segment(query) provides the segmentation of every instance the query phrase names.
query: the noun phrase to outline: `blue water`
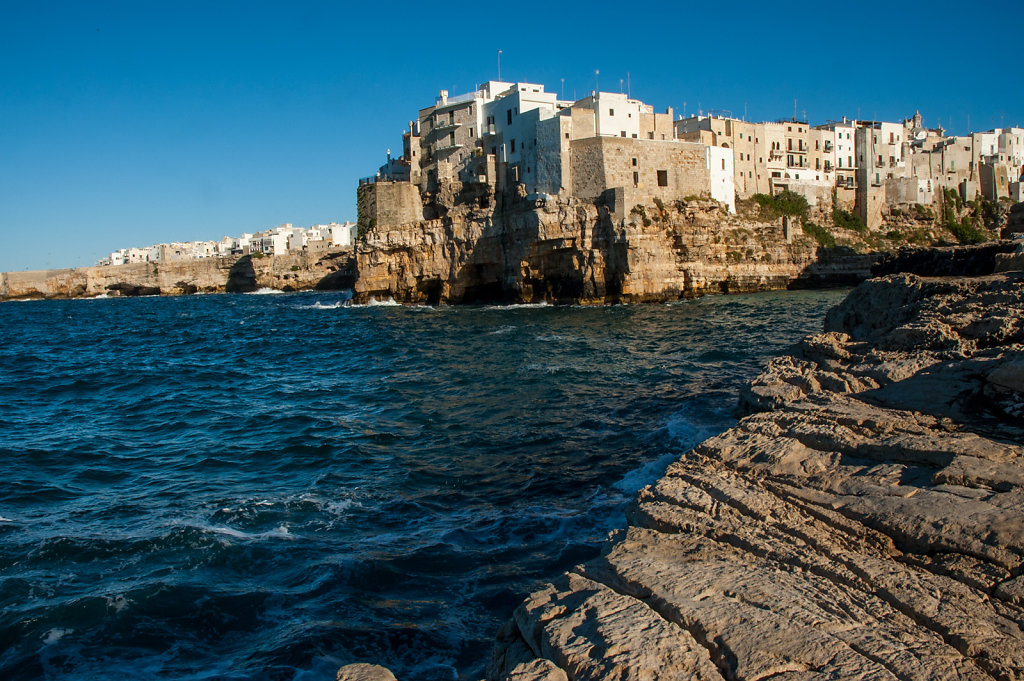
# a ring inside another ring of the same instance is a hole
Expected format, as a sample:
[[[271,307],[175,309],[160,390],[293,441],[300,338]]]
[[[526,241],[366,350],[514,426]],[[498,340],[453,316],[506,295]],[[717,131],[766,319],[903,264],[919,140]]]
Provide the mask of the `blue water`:
[[[826,291],[714,297],[668,305],[602,307],[420,308],[343,306],[341,294],[318,293],[0,303],[0,679],[330,679],[339,665],[362,660],[388,665],[405,681],[482,677],[496,630],[531,588],[596,555],[608,531],[624,525],[624,507],[637,489],[656,478],[675,455],[733,423],[737,389],[764,361],[807,333],[819,331],[824,313],[844,292]]]

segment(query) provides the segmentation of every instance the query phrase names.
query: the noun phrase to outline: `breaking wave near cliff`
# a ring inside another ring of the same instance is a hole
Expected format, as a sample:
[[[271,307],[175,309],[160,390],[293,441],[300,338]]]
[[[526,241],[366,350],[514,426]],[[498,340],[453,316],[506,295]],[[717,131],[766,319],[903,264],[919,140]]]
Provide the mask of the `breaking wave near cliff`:
[[[345,294],[319,293],[37,302],[0,305],[5,341],[0,348],[0,455],[6,463],[0,498],[0,677],[12,679],[117,679],[150,675],[179,679],[331,679],[341,664],[362,661],[388,665],[405,681],[481,677],[497,630],[526,593],[572,566],[596,556],[609,531],[625,526],[624,509],[638,488],[655,480],[679,453],[734,423],[737,388],[767,359],[819,326],[824,311],[842,292],[802,292],[711,298],[674,305],[587,308],[542,306],[413,309],[388,305],[350,306]]]

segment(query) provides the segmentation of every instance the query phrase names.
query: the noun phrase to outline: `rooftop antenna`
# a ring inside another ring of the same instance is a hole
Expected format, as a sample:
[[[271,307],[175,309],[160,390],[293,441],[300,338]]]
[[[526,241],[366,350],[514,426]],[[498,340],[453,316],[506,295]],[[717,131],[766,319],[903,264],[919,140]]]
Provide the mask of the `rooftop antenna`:
[[[501,80],[501,70],[500,72],[501,58],[502,50],[498,48],[497,53],[498,78],[499,83]]]
[[[744,102],[744,113],[743,120],[745,121],[747,117],[747,102]]]
[[[970,119],[970,115],[968,112],[967,117],[967,128],[969,134],[971,131]]]
[[[599,90],[599,70],[595,68],[594,74],[595,72],[595,93],[600,91]]]
[[[627,80],[626,78],[627,86],[627,97],[631,98],[630,76],[630,74],[627,70]]]
[[[806,109],[803,109],[802,112],[802,120],[804,121],[808,120],[807,119]]]
[[[620,78],[620,94],[624,92],[623,91],[624,80]]]
[[[687,102],[685,101],[683,101],[683,118],[687,117],[686,116],[686,112]]]
[[[565,79],[563,76],[561,79],[561,99],[564,100],[564,83]]]
[[[794,98],[794,107],[793,120],[796,120],[797,108],[797,100],[798,99]]]

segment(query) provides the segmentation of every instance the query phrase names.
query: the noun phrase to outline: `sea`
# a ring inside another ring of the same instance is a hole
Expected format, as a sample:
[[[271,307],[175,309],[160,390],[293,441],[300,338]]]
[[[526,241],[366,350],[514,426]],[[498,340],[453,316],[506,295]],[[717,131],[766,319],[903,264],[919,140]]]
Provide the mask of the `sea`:
[[[737,390],[770,359],[807,334],[820,331],[824,314],[846,291],[824,290],[709,297],[666,304],[607,306],[408,307],[387,302],[354,307],[346,291],[0,302],[0,679],[332,680],[339,666],[357,661],[383,664],[404,681],[482,679],[497,631],[529,592],[598,554],[609,533],[624,526],[628,502],[688,448],[736,423]]]

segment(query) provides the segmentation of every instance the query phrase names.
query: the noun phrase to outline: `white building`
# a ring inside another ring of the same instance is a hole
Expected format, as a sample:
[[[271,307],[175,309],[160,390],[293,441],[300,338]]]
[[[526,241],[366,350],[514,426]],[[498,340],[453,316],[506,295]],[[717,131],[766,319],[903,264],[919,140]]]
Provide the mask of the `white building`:
[[[710,175],[710,187],[711,198],[727,205],[730,213],[736,213],[735,200],[736,196],[734,174],[734,159],[733,150],[726,147],[706,146],[706,160]]]

